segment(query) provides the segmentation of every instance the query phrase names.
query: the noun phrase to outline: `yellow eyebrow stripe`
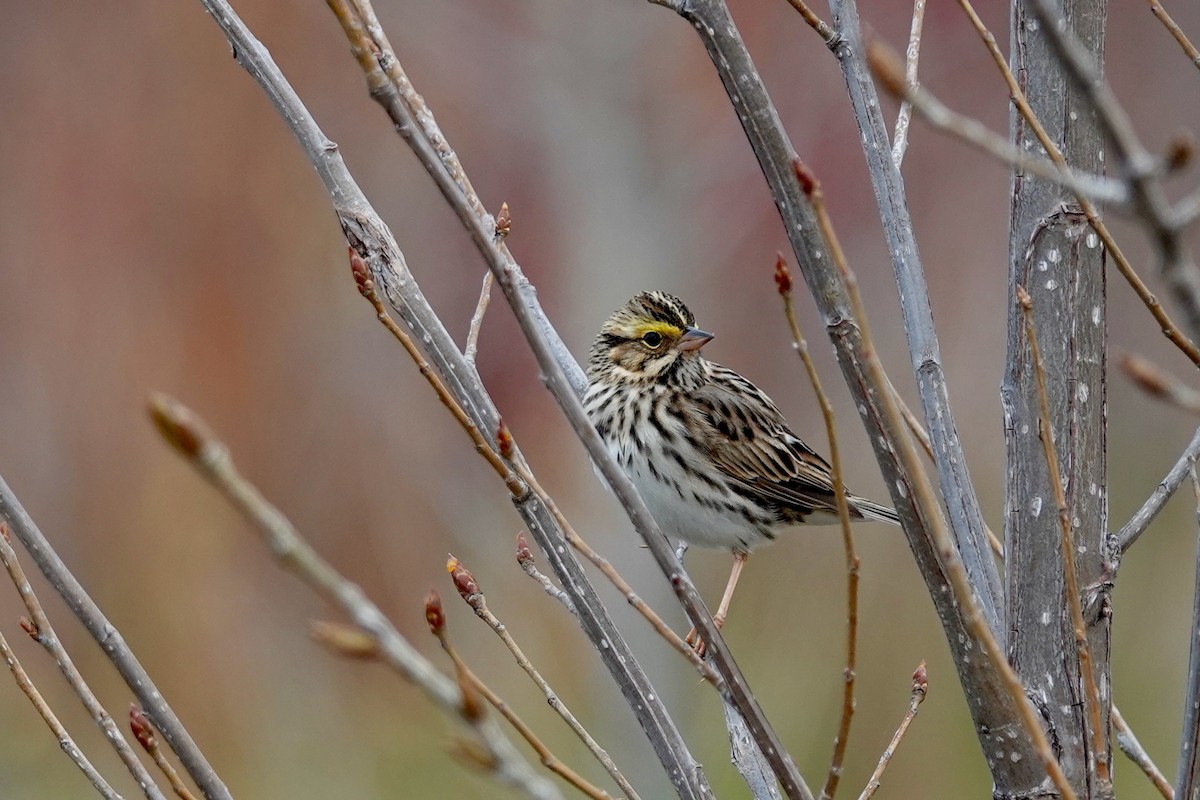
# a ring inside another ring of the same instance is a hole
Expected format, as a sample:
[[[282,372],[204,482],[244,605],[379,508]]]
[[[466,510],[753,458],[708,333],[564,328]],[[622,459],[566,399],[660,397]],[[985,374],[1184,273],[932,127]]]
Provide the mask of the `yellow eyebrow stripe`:
[[[652,331],[658,332],[665,337],[677,337],[681,336],[683,332],[678,326],[664,322],[653,321],[649,322],[639,323],[633,328],[637,339]]]

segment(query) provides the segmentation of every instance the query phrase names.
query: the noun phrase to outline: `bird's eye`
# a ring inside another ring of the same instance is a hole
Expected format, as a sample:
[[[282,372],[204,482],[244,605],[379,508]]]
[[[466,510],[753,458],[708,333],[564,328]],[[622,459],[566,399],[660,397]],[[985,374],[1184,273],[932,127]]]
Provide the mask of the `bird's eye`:
[[[649,331],[642,336],[642,342],[648,347],[652,349],[658,348],[663,343],[663,335],[656,331]]]

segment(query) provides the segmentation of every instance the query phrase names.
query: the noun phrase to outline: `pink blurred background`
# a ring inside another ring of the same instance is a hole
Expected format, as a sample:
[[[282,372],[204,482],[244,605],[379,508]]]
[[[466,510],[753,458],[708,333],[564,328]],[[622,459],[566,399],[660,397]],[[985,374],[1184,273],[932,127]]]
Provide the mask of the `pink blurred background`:
[[[447,754],[459,731],[384,667],[341,661],[308,640],[308,620],[339,617],[274,566],[246,524],[158,440],[143,411],[149,390],[171,392],[202,414],[228,443],[244,472],[437,663],[447,666],[424,626],[421,599],[432,585],[446,596],[453,638],[475,668],[526,717],[561,756],[599,783],[605,779],[492,636],[457,600],[442,568],[449,550],[472,568],[500,617],[646,798],[669,796],[669,786],[614,686],[570,619],[515,567],[512,538],[521,526],[501,487],[352,287],[340,232],[315,173],[198,2],[124,4],[8,4],[0,47],[0,472],[142,659],[237,797],[510,798]],[[566,341],[581,358],[603,317],[636,291],[657,287],[682,295],[716,339],[705,353],[748,374],[776,399],[802,434],[824,451],[823,426],[789,340],[770,272],[786,241],[757,167],[700,43],[684,21],[644,2],[406,0],[378,5],[399,56],[491,208],[507,199],[515,221],[509,242]],[[964,444],[991,526],[1001,529],[1003,451],[998,393],[1004,355],[1008,170],[915,121],[904,169]],[[324,5],[245,1],[236,7],[278,60],[394,232],[419,283],[461,342],[484,267],[445,204],[368,95],[340,30]],[[843,792],[859,791],[900,718],[916,662],[929,660],[930,697],[885,778],[881,798],[986,796],[990,786],[937,622],[901,536],[864,524],[859,694]],[[824,527],[794,536],[751,561],[726,631],[736,655],[809,783],[821,782],[840,708],[844,580],[839,532]],[[819,173],[894,380],[915,401],[890,269],[839,70],[824,46],[783,1],[735,5],[733,9],[800,154]],[[1116,701],[1164,772],[1175,774],[1197,533],[1188,500],[1176,500],[1125,563],[1115,595],[1114,678]],[[664,582],[557,413],[501,300],[487,315],[479,362],[486,383],[537,472],[575,524],[678,629],[687,628]],[[1200,125],[1199,75],[1142,3],[1112,3],[1107,70],[1151,148]],[[1178,455],[1197,421],[1146,399],[1115,375],[1110,386],[1112,527],[1123,523]],[[718,703],[689,669],[605,586],[601,588],[721,797],[746,796],[731,766]],[[930,4],[921,61],[922,82],[953,106],[1006,131],[1006,90],[959,10]],[[0,679],[0,796],[14,800],[94,796],[15,686]],[[17,594],[0,586],[0,627],[86,751],[128,797],[134,789],[45,656],[17,627]],[[810,301],[801,297],[801,317],[838,410],[851,487],[863,494],[886,497]],[[1113,352],[1141,351],[1182,376],[1189,371],[1114,272],[1109,313]],[[53,621],[111,710],[122,719],[130,694],[63,606],[43,590]],[[904,3],[863,3],[863,16],[875,35],[902,49],[910,23]],[[692,550],[692,575],[715,602],[729,558]],[[1153,259],[1138,231],[1117,219],[1119,239],[1158,291]],[[1154,796],[1134,766],[1117,758],[1120,796]],[[1170,9],[1187,32],[1200,39],[1200,6],[1176,1]],[[1000,42],[1007,41],[1007,4],[979,3]]]

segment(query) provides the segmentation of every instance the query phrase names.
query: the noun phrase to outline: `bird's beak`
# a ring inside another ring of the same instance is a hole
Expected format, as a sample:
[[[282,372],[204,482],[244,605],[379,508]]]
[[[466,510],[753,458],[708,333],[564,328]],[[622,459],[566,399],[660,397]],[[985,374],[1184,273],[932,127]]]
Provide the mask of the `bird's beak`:
[[[676,349],[683,352],[697,351],[713,338],[715,335],[693,327],[687,327],[676,344]]]

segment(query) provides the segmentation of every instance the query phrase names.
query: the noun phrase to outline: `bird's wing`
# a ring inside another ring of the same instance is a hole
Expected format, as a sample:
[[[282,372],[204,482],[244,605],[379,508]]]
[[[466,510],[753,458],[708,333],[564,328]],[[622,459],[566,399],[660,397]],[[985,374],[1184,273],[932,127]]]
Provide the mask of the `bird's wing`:
[[[790,430],[782,414],[769,397],[741,375],[713,364],[711,380],[692,393],[694,420],[702,444],[719,470],[737,483],[801,517],[814,510],[837,514],[830,465]],[[851,516],[860,516],[851,506]]]

